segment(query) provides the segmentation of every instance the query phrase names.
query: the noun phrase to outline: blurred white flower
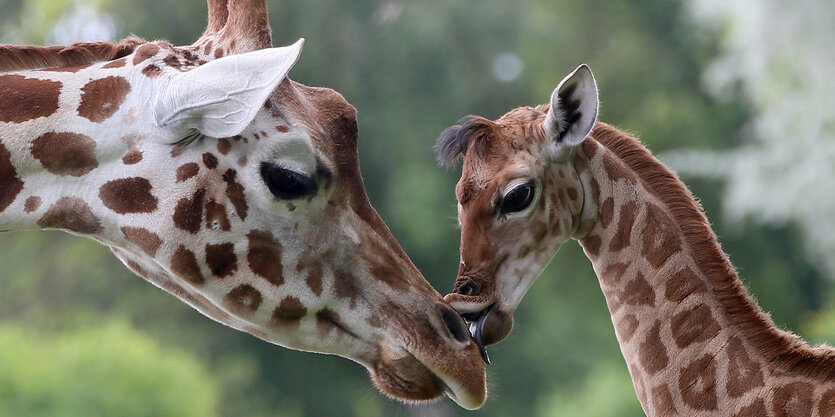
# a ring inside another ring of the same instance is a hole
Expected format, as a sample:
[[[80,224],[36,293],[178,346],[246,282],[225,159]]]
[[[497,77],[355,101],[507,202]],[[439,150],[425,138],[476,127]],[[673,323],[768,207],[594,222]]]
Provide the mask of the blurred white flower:
[[[776,0],[691,0],[687,3],[689,17],[698,24],[720,34],[721,52],[704,74],[705,85],[710,92],[720,99],[740,91],[752,107],[752,118],[740,134],[747,143],[734,151],[722,153],[690,150],[671,152],[662,156],[667,163],[684,175],[718,177],[727,181],[723,203],[725,215],[734,221],[747,217],[770,224],[796,223],[803,232],[811,259],[828,270],[835,279],[835,143],[835,48],[832,43],[835,36],[835,1],[827,0],[798,0],[790,4]]]
[[[116,29],[116,23],[114,18],[110,15],[99,11],[99,3],[94,0],[77,0],[61,18],[46,36],[45,40],[47,45],[65,45],[80,41],[115,41]]]

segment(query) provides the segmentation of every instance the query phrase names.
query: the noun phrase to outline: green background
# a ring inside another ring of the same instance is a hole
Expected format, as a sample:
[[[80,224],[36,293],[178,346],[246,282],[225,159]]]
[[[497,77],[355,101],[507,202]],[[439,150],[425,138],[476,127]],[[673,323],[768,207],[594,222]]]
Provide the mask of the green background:
[[[727,42],[735,27],[734,15],[708,26],[691,15],[693,1],[561,0],[361,1],[295,0],[269,2],[275,46],[307,38],[302,58],[290,74],[295,81],[339,90],[359,111],[360,161],[370,199],[418,267],[442,294],[451,289],[457,268],[458,236],[453,188],[460,171],[437,168],[431,148],[438,133],[468,113],[496,118],[514,106],[544,104],[561,78],[584,61],[596,74],[602,105],[600,119],[636,134],[656,153],[684,149],[728,151],[745,144],[746,128],[761,108],[739,82],[719,96],[705,87],[705,72],[729,50]],[[642,416],[596,278],[576,242],[567,244],[531,290],[518,310],[512,336],[490,350],[490,399],[480,411],[466,412],[447,400],[428,406],[407,406],[385,398],[373,388],[363,368],[345,359],[286,350],[217,324],[130,273],[105,248],[94,242],[55,232],[3,234],[0,240],[0,416],[620,416]],[[835,341],[835,314],[831,271],[808,255],[803,231],[790,221],[767,222],[723,215],[723,179],[684,176],[687,183],[702,202],[726,249],[749,287],[777,323],[814,341]],[[41,44],[62,41],[90,25],[87,13],[101,20],[115,40],[133,33],[148,39],[166,39],[178,44],[191,44],[205,29],[206,4],[201,0],[0,1],[0,42]]]

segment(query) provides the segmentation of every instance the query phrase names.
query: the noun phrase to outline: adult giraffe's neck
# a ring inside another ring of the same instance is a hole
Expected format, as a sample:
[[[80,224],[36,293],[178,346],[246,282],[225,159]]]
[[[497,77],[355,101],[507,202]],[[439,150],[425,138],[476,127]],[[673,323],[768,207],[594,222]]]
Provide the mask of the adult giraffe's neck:
[[[835,379],[835,353],[829,348],[810,349],[796,336],[778,329],[748,294],[721,248],[700,206],[680,180],[659,162],[636,139],[600,122],[583,145],[583,154],[588,160],[588,169],[582,175],[589,176],[597,187],[586,194],[600,207],[596,222],[581,243],[594,268],[605,296],[623,355],[627,363],[638,396],[647,415],[735,415],[744,409],[758,416],[761,407],[777,410],[792,401],[813,401],[814,384]],[[785,385],[793,381],[800,385]]]
[[[101,236],[114,212],[103,206],[101,196],[103,184],[116,173],[126,170],[143,159],[141,147],[143,135],[138,128],[147,112],[138,96],[143,94],[131,77],[130,65],[123,58],[117,61],[49,70],[36,70],[0,73],[0,87],[4,102],[0,107],[0,230],[18,230],[54,228],[91,236]]]

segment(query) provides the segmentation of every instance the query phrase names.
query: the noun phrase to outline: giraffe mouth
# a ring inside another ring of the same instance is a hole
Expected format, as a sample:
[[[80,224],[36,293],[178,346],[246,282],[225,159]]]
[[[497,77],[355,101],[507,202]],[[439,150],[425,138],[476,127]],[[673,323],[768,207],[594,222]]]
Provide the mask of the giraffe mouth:
[[[477,313],[468,313],[462,314],[462,317],[469,322],[469,331],[479,350],[479,352],[485,364],[489,365],[491,363],[484,342],[484,325],[488,316],[495,303],[485,309]]]
[[[389,362],[382,361],[375,366],[371,377],[379,389],[388,395],[412,403],[420,403],[436,401],[445,395],[462,407],[470,410],[479,408],[484,402],[486,395],[486,389],[483,379],[479,381],[478,388],[460,380],[461,374],[445,375],[408,351],[405,357]],[[483,376],[483,367],[481,372]]]

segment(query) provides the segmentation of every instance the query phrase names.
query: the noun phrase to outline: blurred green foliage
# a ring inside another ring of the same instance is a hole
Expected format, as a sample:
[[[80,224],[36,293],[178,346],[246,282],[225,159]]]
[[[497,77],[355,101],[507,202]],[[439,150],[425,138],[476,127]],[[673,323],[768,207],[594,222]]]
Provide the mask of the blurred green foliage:
[[[305,50],[290,77],[305,84],[335,88],[359,109],[360,161],[370,199],[419,268],[441,293],[451,289],[458,265],[458,234],[453,190],[459,171],[437,169],[431,149],[438,132],[470,112],[494,119],[515,106],[543,104],[561,78],[582,61],[591,65],[600,86],[603,120],[635,133],[655,152],[680,148],[727,149],[739,145],[738,132],[749,116],[747,104],[738,100],[716,101],[703,91],[701,79],[705,67],[716,52],[716,40],[686,22],[681,1],[573,0],[466,0],[451,2],[290,0],[269,2],[275,45],[285,45],[305,36]],[[157,358],[142,379],[175,356],[192,365],[171,366],[173,374],[189,366],[201,380],[202,389],[168,374],[158,373],[162,386],[144,388],[141,381],[120,381],[135,388],[133,401],[151,406],[160,389],[212,415],[215,405],[222,416],[563,416],[641,416],[616,340],[608,312],[592,269],[577,244],[566,244],[519,308],[512,337],[491,349],[490,398],[481,411],[465,412],[447,400],[431,407],[402,405],[377,394],[362,367],[340,358],[296,352],[277,347],[215,323],[134,276],[97,243],[65,235],[45,232],[6,234],[0,242],[0,317],[21,356],[84,335],[100,338],[102,346],[91,343],[88,348],[100,353],[100,372],[120,372],[128,364]],[[752,224],[726,224],[720,216],[721,182],[685,179],[706,208],[726,249],[756,296],[779,324],[821,340],[835,341],[835,299],[831,282],[807,260],[797,233],[789,227],[768,228]],[[204,30],[206,10],[204,1],[106,0],[95,4],[118,22],[118,38],[133,32],[149,39],[164,38],[178,44],[190,44]],[[0,0],[0,34],[9,40],[39,43],[72,1]],[[523,66],[518,78],[501,82],[492,72],[498,55],[513,54]],[[104,350],[118,348],[117,334],[141,341],[135,349],[149,350],[124,360]],[[57,363],[53,372],[42,373],[46,386],[74,372]],[[131,326],[100,331],[104,317]],[[57,390],[42,402],[58,404],[64,393]]]
[[[217,384],[210,376],[205,366],[191,354],[180,349],[164,349],[152,339],[132,329],[125,323],[105,322],[93,328],[50,335],[44,335],[23,326],[7,324],[0,325],[0,416],[55,417],[119,416],[126,417],[210,417],[218,415]]]

